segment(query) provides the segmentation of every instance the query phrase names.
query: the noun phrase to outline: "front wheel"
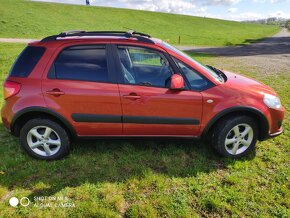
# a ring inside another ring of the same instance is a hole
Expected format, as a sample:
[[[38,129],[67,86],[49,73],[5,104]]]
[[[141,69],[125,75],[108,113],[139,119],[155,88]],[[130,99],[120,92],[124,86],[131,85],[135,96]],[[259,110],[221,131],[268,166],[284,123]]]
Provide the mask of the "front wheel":
[[[62,127],[62,126],[52,120],[46,119],[36,118],[38,119],[33,119],[28,121],[22,128],[20,132],[20,141],[21,145],[27,153],[31,156],[35,158],[46,160],[51,160],[58,159],[68,154],[70,145],[68,134],[66,132]]]
[[[255,120],[250,117],[246,116],[237,116],[235,117],[229,117],[224,119],[218,123],[214,130],[212,138],[212,142],[218,152],[224,156],[230,157],[237,158],[244,156],[251,151],[254,147],[257,141],[258,129],[257,125],[255,122]]]

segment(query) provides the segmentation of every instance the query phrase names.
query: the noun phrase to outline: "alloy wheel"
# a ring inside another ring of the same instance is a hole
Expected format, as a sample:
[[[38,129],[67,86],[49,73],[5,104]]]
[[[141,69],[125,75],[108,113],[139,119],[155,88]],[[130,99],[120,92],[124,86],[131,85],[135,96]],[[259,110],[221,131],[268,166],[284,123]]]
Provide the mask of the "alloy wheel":
[[[36,126],[29,131],[27,135],[27,142],[32,151],[39,155],[44,156],[51,156],[57,153],[59,150],[61,146],[61,141],[59,135],[51,128],[47,126]]]
[[[228,133],[225,139],[225,148],[228,153],[233,155],[237,155],[242,153],[248,149],[248,148],[251,144],[252,143],[254,134],[253,129],[250,125],[243,123],[244,124],[239,124],[233,127]]]

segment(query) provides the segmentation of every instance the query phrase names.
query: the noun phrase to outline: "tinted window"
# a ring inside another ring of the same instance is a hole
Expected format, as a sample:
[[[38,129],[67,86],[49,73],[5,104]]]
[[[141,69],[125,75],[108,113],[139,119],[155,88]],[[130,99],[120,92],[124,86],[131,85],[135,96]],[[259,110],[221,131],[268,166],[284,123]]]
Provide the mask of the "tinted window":
[[[61,52],[55,61],[53,67],[53,71],[56,79],[61,79],[80,80],[89,81],[104,82],[108,82],[108,72],[106,54],[106,50],[104,46],[77,46],[71,47],[66,49]]]
[[[177,59],[174,58],[175,61],[178,66],[185,76],[189,82],[192,89],[199,91],[200,91],[204,90],[213,86],[213,85],[210,81],[205,78],[192,68],[186,65],[182,62]]]
[[[207,66],[205,66],[194,59],[185,53],[174,47],[164,42],[162,42],[162,46],[163,45],[173,51],[177,53],[186,59],[201,67],[205,70],[217,80],[223,83],[224,82],[222,78],[220,78],[218,74],[214,72],[214,70]]]
[[[10,72],[9,76],[22,77],[27,77],[32,71],[44,53],[45,52],[45,48],[43,47],[37,47],[29,46],[25,48],[19,56],[13,66]]]
[[[118,51],[119,55],[125,83],[130,84],[134,84],[150,86],[165,87],[169,79],[173,73],[168,61],[163,54],[154,50],[143,48],[135,47],[119,46]]]

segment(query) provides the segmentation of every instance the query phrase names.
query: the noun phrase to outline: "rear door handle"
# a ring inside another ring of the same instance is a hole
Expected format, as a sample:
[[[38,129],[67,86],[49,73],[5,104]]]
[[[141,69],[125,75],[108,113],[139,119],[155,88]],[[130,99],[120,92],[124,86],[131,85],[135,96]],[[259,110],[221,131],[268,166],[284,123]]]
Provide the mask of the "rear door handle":
[[[141,96],[140,96],[135,93],[131,93],[128,95],[123,95],[123,98],[127,99],[136,100],[141,98]]]
[[[64,95],[66,93],[64,92],[59,89],[56,88],[48,91],[46,91],[47,94],[52,95],[57,97],[61,95]]]

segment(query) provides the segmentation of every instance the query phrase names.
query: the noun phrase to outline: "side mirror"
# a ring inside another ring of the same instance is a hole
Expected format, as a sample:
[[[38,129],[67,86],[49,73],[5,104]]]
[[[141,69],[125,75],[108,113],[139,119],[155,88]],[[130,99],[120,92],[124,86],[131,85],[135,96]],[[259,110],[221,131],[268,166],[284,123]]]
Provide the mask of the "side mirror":
[[[180,90],[184,89],[184,80],[182,76],[178,74],[173,74],[170,79],[170,89],[173,90]]]

